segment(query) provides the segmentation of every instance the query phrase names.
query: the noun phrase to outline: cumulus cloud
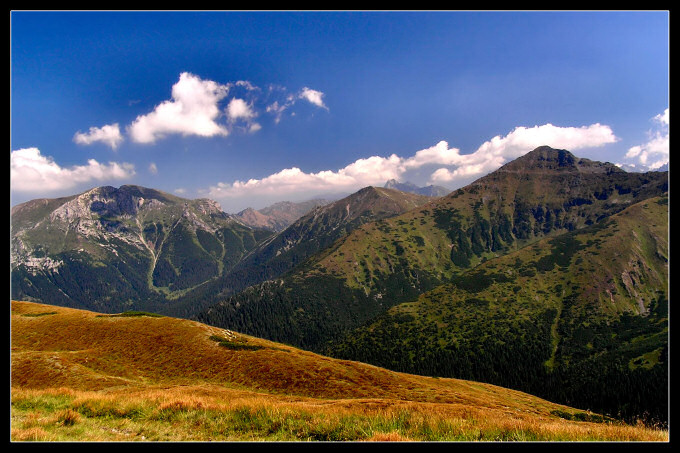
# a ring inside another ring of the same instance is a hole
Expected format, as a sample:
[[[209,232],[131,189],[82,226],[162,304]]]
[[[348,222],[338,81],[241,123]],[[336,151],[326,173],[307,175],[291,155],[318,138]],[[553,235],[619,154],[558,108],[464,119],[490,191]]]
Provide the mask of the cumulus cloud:
[[[158,173],[157,165],[153,162],[151,162],[148,168],[150,174],[155,175]]]
[[[669,162],[669,109],[665,109],[663,113],[655,116],[651,119],[656,124],[656,129],[648,131],[648,141],[641,145],[637,145],[630,148],[623,158],[635,161],[626,165],[643,170],[656,170]]]
[[[82,145],[90,145],[96,142],[101,142],[115,150],[120,144],[124,140],[117,122],[111,125],[106,125],[100,128],[96,127],[90,127],[89,131],[85,133],[79,131],[74,135],[73,140],[76,143]]]
[[[138,116],[128,128],[128,132],[134,141],[140,143],[153,143],[169,134],[194,135],[205,137],[229,135],[226,127],[216,122],[220,114],[218,103],[227,96],[230,87],[208,80],[204,80],[192,74],[185,72],[180,75],[180,79],[172,88],[172,99],[159,104],[151,113]]]
[[[302,193],[311,191],[317,193],[353,190],[370,185],[382,185],[389,179],[398,178],[402,172],[401,167],[402,159],[394,154],[387,158],[376,156],[358,160],[337,171],[327,170],[315,173],[306,173],[297,167],[287,168],[261,179],[251,179],[247,181],[236,181],[232,184],[221,182],[209,188],[209,196],[216,198],[232,198],[250,195],[276,195]]]
[[[161,103],[150,113],[138,116],[126,129],[133,142],[150,144],[171,134],[191,135],[205,137],[226,136],[235,130],[240,130],[250,133],[256,132],[262,128],[262,124],[253,122],[255,118],[264,113],[274,115],[274,124],[279,123],[285,111],[290,109],[300,100],[304,100],[320,108],[329,109],[323,102],[324,92],[305,87],[297,94],[292,94],[284,87],[271,85],[264,91],[249,81],[241,80],[224,84],[204,79],[184,71],[172,89],[171,99]],[[229,97],[231,97],[225,108],[219,105]],[[219,123],[222,116],[226,116],[226,122]],[[82,134],[81,141],[88,136]]]
[[[133,164],[112,162],[105,164],[100,163],[93,159],[89,159],[86,165],[78,165],[66,168],[59,165],[50,157],[42,155],[38,148],[23,148],[11,152],[10,159],[10,179],[11,190],[26,193],[48,192],[71,188],[78,184],[93,181],[103,181],[127,179],[135,175]]]
[[[417,151],[412,157],[401,157],[393,154],[388,157],[374,156],[357,160],[341,169],[307,173],[297,167],[288,168],[260,179],[251,179],[247,181],[236,181],[230,184],[221,182],[209,188],[208,193],[210,197],[220,199],[250,196],[284,195],[306,193],[313,194],[354,191],[369,185],[383,185],[388,179],[400,179],[410,171],[439,167],[432,173],[431,182],[454,184],[476,176],[480,176],[496,169],[507,162],[542,145],[571,150],[589,147],[598,147],[618,140],[608,126],[595,124],[578,128],[570,127],[559,127],[547,124],[530,128],[519,127],[504,137],[498,136],[486,142],[471,154],[462,154],[458,148],[450,148],[447,142],[441,141],[432,147]]]
[[[307,101],[318,107],[322,108],[327,109],[326,105],[323,103],[323,99],[324,93],[316,90],[311,89],[305,86],[300,93],[299,98]]]
[[[227,107],[227,115],[231,123],[239,120],[243,120],[248,121],[257,116],[253,110],[252,105],[249,105],[245,100],[238,98],[232,98]]]

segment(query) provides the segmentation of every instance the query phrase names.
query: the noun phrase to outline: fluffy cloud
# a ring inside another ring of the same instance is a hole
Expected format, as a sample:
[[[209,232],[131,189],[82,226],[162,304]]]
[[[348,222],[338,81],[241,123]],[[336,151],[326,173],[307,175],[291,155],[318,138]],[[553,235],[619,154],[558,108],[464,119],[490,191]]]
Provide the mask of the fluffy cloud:
[[[248,103],[244,100],[239,98],[232,98],[226,109],[227,116],[230,124],[234,124],[238,122],[246,123],[244,129],[251,133],[255,133],[263,127],[258,123],[252,120],[259,115],[253,110],[253,105]],[[253,91],[256,88],[248,88]]]
[[[74,135],[73,140],[75,143],[83,145],[89,145],[96,142],[102,142],[115,150],[123,140],[118,123],[115,123],[111,125],[106,125],[100,128],[95,127],[91,127],[87,133],[78,132]]]
[[[203,80],[196,76],[186,72],[181,74],[179,80],[172,88],[172,99],[159,104],[150,114],[138,116],[128,128],[128,132],[134,141],[140,143],[153,143],[157,140],[169,134],[194,135],[205,137],[229,135],[226,127],[215,122],[221,113],[217,103],[228,95],[229,85],[222,85],[210,80]]]
[[[42,155],[38,148],[23,148],[11,152],[10,163],[11,190],[30,193],[53,191],[71,188],[78,184],[93,181],[103,181],[127,179],[135,174],[133,164],[110,162],[106,164],[102,164],[93,159],[89,159],[86,165],[78,165],[67,168],[59,166],[51,157]]]
[[[648,131],[648,141],[641,145],[637,145],[630,148],[623,158],[636,161],[627,165],[644,170],[656,170],[669,162],[669,109],[665,109],[663,113],[655,116],[652,120],[656,125],[656,129]]]
[[[327,109],[322,99],[324,95],[322,92],[308,88],[309,87],[304,87],[300,93],[299,96],[300,99],[303,99],[321,108]]]
[[[222,84],[209,80],[203,80],[195,75],[185,72],[180,75],[180,79],[172,88],[172,99],[162,102],[150,113],[138,116],[127,128],[128,133],[133,141],[139,143],[153,143],[169,134],[193,135],[205,137],[226,136],[236,127],[251,134],[261,129],[262,125],[253,121],[263,111],[274,116],[274,122],[278,124],[285,110],[289,109],[299,100],[305,100],[318,107],[329,110],[323,101],[324,93],[305,87],[296,95],[289,93],[286,88],[271,85],[266,93],[250,82],[243,80]],[[219,124],[221,113],[219,104],[229,95],[233,96],[224,109],[228,124]]]
[[[267,195],[298,194],[307,192],[322,193],[329,193],[355,190],[370,185],[382,185],[389,179],[398,178],[402,173],[402,159],[394,154],[387,158],[376,156],[358,160],[347,166],[337,171],[328,170],[315,173],[307,173],[296,167],[285,169],[261,179],[251,179],[247,181],[236,181],[232,184],[220,183],[209,188],[209,197],[220,199],[254,195],[258,196]]]
[[[253,110],[252,105],[249,105],[245,100],[238,98],[232,98],[227,107],[227,115],[230,121],[234,122],[238,120],[243,120],[248,121],[257,116]]]
[[[149,165],[148,170],[152,175],[156,175],[158,172],[157,165],[153,162],[152,161]]]
[[[236,181],[231,184],[221,182],[209,188],[208,195],[213,198],[222,199],[250,196],[284,195],[310,193],[315,195],[325,193],[354,191],[369,185],[383,185],[388,179],[401,179],[407,172],[432,167],[443,166],[433,172],[431,182],[455,184],[497,169],[506,162],[543,145],[572,150],[588,147],[597,147],[617,140],[610,128],[599,124],[578,128],[570,127],[558,127],[548,124],[531,128],[519,127],[504,137],[498,136],[486,142],[471,154],[461,154],[458,148],[450,148],[447,142],[441,141],[432,147],[418,151],[413,156],[406,158],[393,154],[388,157],[374,156],[358,160],[336,171],[328,170],[315,173],[307,173],[296,167],[285,169],[261,179],[251,179],[247,181]]]

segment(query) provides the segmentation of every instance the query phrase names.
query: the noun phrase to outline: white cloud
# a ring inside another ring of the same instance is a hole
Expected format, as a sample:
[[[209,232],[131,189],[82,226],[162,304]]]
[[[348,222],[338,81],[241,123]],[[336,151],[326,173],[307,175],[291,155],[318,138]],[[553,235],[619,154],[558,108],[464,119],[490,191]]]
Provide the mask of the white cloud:
[[[638,164],[641,170],[655,170],[669,162],[669,109],[665,109],[663,113],[655,116],[651,120],[657,124],[657,129],[648,131],[648,141],[641,145],[637,145],[629,148],[624,158],[636,161],[627,165],[633,165]]]
[[[184,72],[180,75],[180,79],[172,88],[172,99],[159,104],[150,114],[138,116],[128,128],[128,132],[134,141],[140,143],[153,143],[157,140],[169,134],[196,135],[204,137],[221,136],[228,136],[228,129],[215,121],[221,113],[217,103],[227,96],[229,87],[209,80],[203,80],[192,74]]]
[[[233,122],[240,120],[248,121],[257,116],[253,110],[252,105],[249,105],[245,100],[238,98],[232,98],[227,107],[227,115],[230,121]]]
[[[481,145],[473,154],[463,154],[456,148],[450,148],[447,142],[441,141],[432,147],[418,151],[412,157],[404,158],[393,154],[388,157],[374,156],[358,160],[336,171],[328,170],[308,174],[297,167],[285,169],[261,179],[251,179],[247,181],[236,181],[231,184],[221,182],[209,188],[208,193],[210,197],[218,199],[257,196],[274,196],[278,197],[305,193],[314,194],[354,191],[369,185],[382,186],[388,179],[401,179],[407,172],[437,166],[445,166],[434,171],[431,178],[432,183],[449,183],[455,184],[497,169],[506,162],[543,145],[572,150],[588,147],[597,147],[617,140],[610,128],[599,124],[577,128],[569,127],[563,128],[549,124],[531,128],[519,127],[504,137],[497,136]]]
[[[103,181],[125,179],[132,177],[135,173],[133,164],[110,162],[107,164],[102,164],[93,159],[89,159],[86,165],[78,165],[67,168],[59,166],[51,157],[42,155],[38,148],[23,148],[11,152],[10,163],[11,190],[21,192],[34,193],[55,191],[70,188],[82,183],[93,181]]]
[[[370,185],[382,185],[389,179],[398,178],[402,171],[400,167],[403,160],[394,154],[387,158],[375,156],[364,159],[360,159],[337,171],[328,170],[315,173],[306,173],[297,167],[285,169],[261,179],[251,179],[247,181],[236,181],[232,184],[221,183],[209,188],[209,196],[213,198],[232,198],[251,195],[275,195],[298,194],[307,192],[320,193],[328,193],[344,191],[352,191]]]
[[[656,115],[653,119],[658,122],[662,125],[665,126],[669,126],[669,110],[668,108],[661,114]]]
[[[74,135],[73,139],[75,143],[83,145],[89,145],[96,142],[102,142],[115,150],[123,140],[118,123],[115,123],[111,125],[106,125],[100,128],[96,127],[91,127],[87,133],[78,132]]]
[[[172,87],[172,98],[159,104],[152,112],[139,116],[127,127],[127,131],[133,141],[139,143],[153,143],[169,134],[193,135],[205,137],[226,136],[235,128],[246,132],[253,133],[261,129],[263,124],[253,122],[254,118],[258,117],[262,110],[274,115],[274,122],[279,123],[284,112],[300,100],[305,100],[320,108],[329,109],[323,102],[324,93],[305,87],[296,95],[290,94],[285,87],[270,85],[266,93],[249,81],[243,80],[222,84],[209,80],[203,80],[198,76],[185,72],[180,75],[179,81]],[[227,125],[218,122],[222,114],[219,105],[229,94],[240,93],[237,97],[232,97],[224,110]],[[245,127],[234,126],[238,122],[245,122]]]
[[[150,174],[155,175],[158,173],[157,165],[155,163],[151,162],[148,168]]]
[[[280,105],[278,101],[274,101],[274,102],[266,107],[266,113],[273,113],[275,117],[274,121],[277,125],[280,122],[283,112],[291,105],[287,104],[281,104]]]
[[[308,88],[309,87],[304,87],[300,93],[298,98],[306,100],[311,103],[321,108],[327,109],[322,99],[324,95],[322,92]]]
[[[328,110],[322,99],[325,94],[317,90],[315,90],[305,87],[296,95],[290,94],[286,94],[287,90],[283,87],[277,86],[269,86],[269,92],[271,96],[281,96],[285,95],[285,98],[272,101],[266,106],[266,112],[274,115],[274,120],[277,125],[279,123],[285,111],[295,105],[298,100],[305,100],[318,107]],[[295,116],[295,112],[291,112],[291,116]]]
[[[244,87],[249,91],[261,90],[260,89],[260,88],[254,85],[251,82],[247,81],[242,80],[235,82],[235,85],[239,87]]]

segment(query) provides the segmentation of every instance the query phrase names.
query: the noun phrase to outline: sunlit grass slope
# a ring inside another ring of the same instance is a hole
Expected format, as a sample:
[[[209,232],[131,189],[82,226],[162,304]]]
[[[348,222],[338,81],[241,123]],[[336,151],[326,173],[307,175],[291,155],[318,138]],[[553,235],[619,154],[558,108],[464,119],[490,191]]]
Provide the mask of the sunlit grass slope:
[[[438,379],[393,372],[357,362],[332,359],[279,344],[185,320],[156,316],[141,312],[110,315],[27,302],[12,302],[11,327],[12,441],[147,441],[320,440],[489,440],[580,440],[667,441],[669,432],[615,423],[590,413],[545,401],[527,394],[490,385],[454,379]]]

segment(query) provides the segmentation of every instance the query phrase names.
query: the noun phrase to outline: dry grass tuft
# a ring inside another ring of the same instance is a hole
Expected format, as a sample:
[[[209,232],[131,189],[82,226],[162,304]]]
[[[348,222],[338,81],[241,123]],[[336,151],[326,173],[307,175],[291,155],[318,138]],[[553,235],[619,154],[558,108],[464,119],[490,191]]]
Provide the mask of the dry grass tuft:
[[[14,441],[47,441],[51,440],[49,435],[46,431],[39,427],[30,427],[32,428],[18,429],[11,429],[11,439]]]
[[[56,419],[57,423],[63,426],[72,426],[79,422],[81,417],[79,413],[71,409],[67,409],[61,411],[57,413]]]
[[[391,432],[389,433],[378,433],[367,439],[367,441],[380,442],[385,442],[406,441],[414,441],[406,437],[397,432]]]

